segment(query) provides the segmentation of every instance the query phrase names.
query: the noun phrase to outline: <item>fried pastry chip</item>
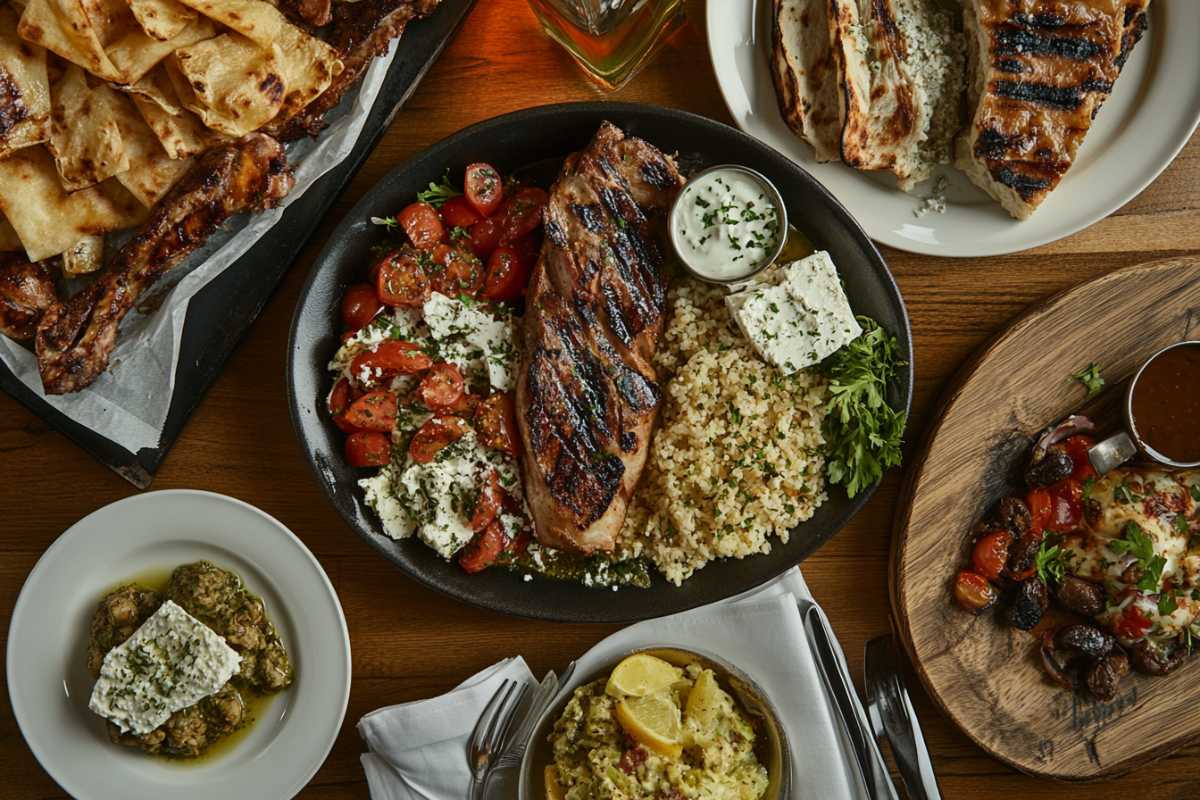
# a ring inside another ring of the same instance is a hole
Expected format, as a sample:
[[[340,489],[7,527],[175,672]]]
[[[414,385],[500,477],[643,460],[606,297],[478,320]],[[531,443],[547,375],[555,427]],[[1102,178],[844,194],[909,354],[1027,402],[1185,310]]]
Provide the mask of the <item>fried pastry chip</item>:
[[[256,43],[264,49],[275,43],[281,27],[285,24],[283,15],[272,5],[262,0],[183,0],[184,4],[194,9],[203,15],[227,26],[234,31]]]
[[[130,0],[130,8],[137,21],[148,36],[159,41],[169,41],[173,39],[197,18],[197,11],[175,0]]]
[[[125,84],[136,84],[157,64],[165,59],[176,50],[216,36],[216,30],[212,21],[200,15],[169,41],[158,41],[139,28],[132,29],[107,49],[107,53],[122,76],[114,82]]]
[[[160,64],[134,85],[116,87],[131,97],[145,121],[156,136],[169,157],[175,159],[185,159],[202,153],[214,145],[229,138],[207,128],[193,112],[183,107],[164,65]]]
[[[103,266],[104,234],[84,236],[74,246],[69,248],[62,253],[62,269],[65,277],[70,278],[97,271]]]
[[[72,247],[84,236],[119,230],[139,225],[147,216],[146,208],[118,182],[112,179],[79,192],[69,193],[62,187],[54,160],[47,149],[40,145],[24,149],[0,161],[0,210],[12,223],[31,261],[39,261],[59,254]]]
[[[49,148],[54,157],[63,187],[72,192],[87,188],[129,169],[130,165],[115,118],[114,106],[123,99],[106,84],[94,82],[77,64],[70,64],[52,86],[52,132]]]
[[[279,45],[262,48],[252,41],[238,34],[225,34],[178,50],[166,65],[175,88],[185,107],[194,110],[207,127],[234,137],[244,136],[270,121],[281,109],[287,87],[282,72],[283,60]]]
[[[0,213],[0,252],[23,251],[24,247],[12,224]]]
[[[21,40],[17,34],[18,16],[14,10],[0,3],[0,157],[25,147],[47,141],[50,135],[50,96],[46,62],[46,51],[41,47]]]
[[[126,0],[81,0],[83,8],[102,48],[107,49],[131,30],[138,29],[137,20]]]
[[[21,38],[44,47],[106,80],[119,81],[125,80],[123,74],[108,57],[89,18],[85,7],[81,0],[29,0],[19,22],[18,33]]]
[[[284,78],[286,89],[282,107],[276,119],[278,125],[288,121],[328,88],[334,78],[343,71],[343,65],[337,56],[337,52],[324,41],[305,33],[292,24],[284,24],[277,39],[282,55],[281,71]]]
[[[191,159],[172,159],[163,148],[155,134],[134,105],[133,101],[120,96],[115,116],[130,163],[130,168],[115,177],[124,186],[148,209],[164,196],[177,181],[194,163]]]

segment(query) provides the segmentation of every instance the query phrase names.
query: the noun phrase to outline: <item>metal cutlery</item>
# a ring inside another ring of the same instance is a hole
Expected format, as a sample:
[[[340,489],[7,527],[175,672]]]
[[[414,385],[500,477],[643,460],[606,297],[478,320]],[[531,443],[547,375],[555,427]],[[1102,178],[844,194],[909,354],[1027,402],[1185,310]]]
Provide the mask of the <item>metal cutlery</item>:
[[[840,723],[850,741],[864,786],[872,800],[900,800],[874,737],[868,734],[869,728],[865,715],[839,663],[832,644],[833,635],[818,607],[811,604],[801,616],[817,658],[816,662],[827,691],[834,702]]]
[[[900,673],[900,662],[891,634],[874,638],[867,643],[864,656],[864,669],[869,712],[875,737],[886,736],[909,797],[913,800],[941,800],[931,760],[917,719]]]
[[[469,763],[473,780],[471,791],[472,800],[482,799],[485,782],[493,756],[503,744],[514,714],[529,687],[523,683],[505,679],[485,708],[472,732],[469,754]]]

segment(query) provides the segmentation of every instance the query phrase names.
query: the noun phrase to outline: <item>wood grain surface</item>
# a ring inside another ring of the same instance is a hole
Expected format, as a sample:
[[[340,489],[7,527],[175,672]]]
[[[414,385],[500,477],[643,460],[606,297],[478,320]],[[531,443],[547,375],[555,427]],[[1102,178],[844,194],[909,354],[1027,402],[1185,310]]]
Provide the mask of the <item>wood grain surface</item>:
[[[1036,432],[1072,413],[1086,411],[1098,423],[1098,436],[1119,430],[1119,410],[1129,379],[1146,359],[1168,344],[1193,338],[1200,321],[1200,259],[1162,261],[1118,270],[1066,291],[1027,311],[984,346],[962,368],[947,391],[907,476],[893,536],[892,593],[900,630],[920,678],[938,707],[989,753],[1024,772],[1055,780],[1080,781],[1125,774],[1200,737],[1200,723],[1189,700],[1200,687],[1200,662],[1190,662],[1167,679],[1134,672],[1122,680],[1116,700],[1103,704],[1084,692],[1063,692],[1047,679],[1038,656],[1040,628],[1031,633],[1014,629],[1004,617],[1007,602],[977,617],[962,611],[950,600],[954,577],[968,560],[970,530],[989,513],[998,500],[1013,493]],[[1082,385],[1062,378],[1094,362],[1102,364],[1107,386],[1088,403]],[[1016,387],[998,403],[997,386]]]
[[[536,674],[564,666],[614,630],[615,626],[566,625],[515,620],[467,607],[419,586],[379,558],[345,526],[317,489],[294,439],[286,401],[284,364],[289,323],[301,285],[326,237],[356,200],[395,165],[456,130],[501,113],[552,102],[613,99],[682,108],[730,124],[715,82],[699,24],[686,30],[621,92],[609,96],[591,85],[563,50],[541,33],[525,0],[483,0],[317,234],[216,382],[163,465],[152,489],[197,488],[228,494],[260,507],[290,527],[318,557],[340,595],[353,645],[354,682],[345,722],[328,760],[299,796],[308,800],[366,800],[369,794],[358,755],[366,749],[354,727],[363,714],[384,705],[426,698],[443,692],[502,657],[522,654]],[[913,327],[917,381],[904,455],[911,460],[943,389],[962,363],[1009,319],[1043,296],[1126,265],[1200,252],[1200,137],[1194,137],[1177,160],[1150,187],[1110,218],[1061,242],[1025,253],[987,259],[942,259],[883,250],[908,304]],[[46,547],[80,517],[136,491],[9,398],[0,394],[0,637],[6,637],[12,609],[23,582]],[[1190,746],[1126,778],[1085,786],[1048,783],[1017,772],[991,757],[940,714],[911,674],[907,677],[946,799],[978,800],[1002,797],[1183,800],[1200,796],[1200,746]],[[881,488],[850,525],[804,564],[805,578],[831,618],[861,691],[861,656],[866,640],[889,630],[888,565],[891,528],[904,469],[889,472]],[[25,747],[5,692],[0,694],[0,796],[6,800],[41,800],[65,797]],[[996,398],[1006,400],[1016,389],[1000,381]],[[689,13],[703,5],[689,0]]]

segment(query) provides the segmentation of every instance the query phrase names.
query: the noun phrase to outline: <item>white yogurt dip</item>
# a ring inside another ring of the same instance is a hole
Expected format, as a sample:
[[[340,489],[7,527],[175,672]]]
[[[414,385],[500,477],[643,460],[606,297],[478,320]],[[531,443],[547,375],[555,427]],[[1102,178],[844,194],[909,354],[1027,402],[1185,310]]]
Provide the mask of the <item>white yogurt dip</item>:
[[[704,172],[686,184],[672,209],[671,232],[678,256],[699,276],[719,281],[730,281],[749,276],[774,257],[785,227],[771,189],[753,173],[736,167],[723,167]]]

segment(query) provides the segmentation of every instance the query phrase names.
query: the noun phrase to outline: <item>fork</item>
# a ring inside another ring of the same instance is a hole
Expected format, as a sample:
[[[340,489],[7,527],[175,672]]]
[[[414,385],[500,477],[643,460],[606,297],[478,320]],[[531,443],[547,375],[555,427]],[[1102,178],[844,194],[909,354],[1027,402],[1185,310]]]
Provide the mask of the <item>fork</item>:
[[[867,643],[864,658],[865,683],[873,732],[877,739],[886,738],[890,743],[893,755],[909,796],[915,800],[940,800],[940,794],[930,757],[918,722],[900,672],[899,658],[892,635],[887,634],[872,639]]]
[[[505,679],[482,713],[472,734],[469,755],[469,763],[472,775],[471,798],[475,800],[481,797],[492,756],[503,743],[514,714],[528,688],[525,684]]]

